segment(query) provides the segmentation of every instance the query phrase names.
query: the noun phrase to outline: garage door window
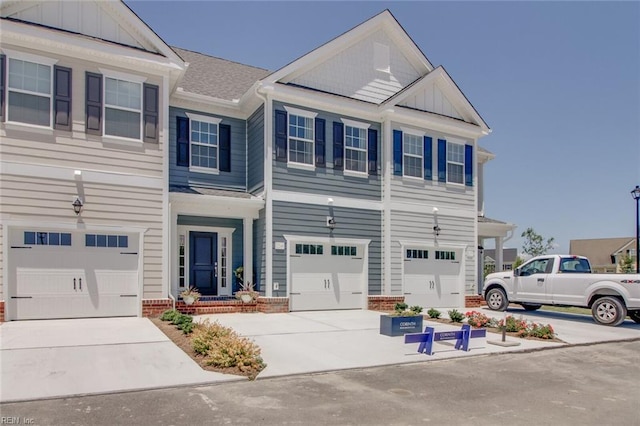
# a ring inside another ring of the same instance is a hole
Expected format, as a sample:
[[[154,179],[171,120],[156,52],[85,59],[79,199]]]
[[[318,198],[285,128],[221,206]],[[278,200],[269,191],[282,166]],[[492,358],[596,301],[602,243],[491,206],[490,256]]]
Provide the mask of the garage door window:
[[[435,251],[436,260],[455,260],[455,252],[453,251]]]
[[[24,231],[24,245],[41,245],[64,246],[71,246],[71,233],[44,232]]]
[[[337,246],[333,245],[331,249],[331,254],[333,255],[344,256],[356,256],[357,254],[357,248],[354,246]]]
[[[407,249],[406,252],[406,259],[428,259],[429,252],[430,251],[426,250]]]
[[[323,246],[321,245],[307,244],[296,244],[295,250],[296,254],[318,255],[322,255],[323,253]]]
[[[128,248],[128,237],[125,235],[115,235],[93,234],[86,234],[85,239],[85,247],[103,247],[124,248]]]

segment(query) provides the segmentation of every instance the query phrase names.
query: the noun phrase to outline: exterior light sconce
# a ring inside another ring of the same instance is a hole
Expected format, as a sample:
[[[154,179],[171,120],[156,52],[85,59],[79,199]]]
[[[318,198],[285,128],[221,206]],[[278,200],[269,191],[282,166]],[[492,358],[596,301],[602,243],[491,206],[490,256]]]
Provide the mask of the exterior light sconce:
[[[436,224],[433,228],[433,230],[435,234],[435,236],[439,236],[440,234],[441,228],[437,225]]]
[[[334,229],[336,224],[335,219],[333,216],[327,216],[326,219],[326,226],[331,229]]]
[[[76,215],[79,215],[82,209],[83,205],[83,204],[82,200],[78,197],[76,197],[72,204],[74,211]]]

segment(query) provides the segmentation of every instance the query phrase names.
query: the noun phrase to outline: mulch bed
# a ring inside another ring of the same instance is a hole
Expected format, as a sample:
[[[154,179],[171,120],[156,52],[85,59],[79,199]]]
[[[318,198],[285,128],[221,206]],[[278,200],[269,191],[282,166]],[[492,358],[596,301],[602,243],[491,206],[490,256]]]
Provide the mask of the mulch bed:
[[[256,377],[259,371],[242,371],[236,367],[224,368],[208,365],[206,362],[205,357],[195,352],[192,347],[190,335],[186,335],[174,325],[167,321],[162,321],[157,317],[149,318],[168,338],[196,362],[202,369],[221,373],[242,376],[252,379]]]

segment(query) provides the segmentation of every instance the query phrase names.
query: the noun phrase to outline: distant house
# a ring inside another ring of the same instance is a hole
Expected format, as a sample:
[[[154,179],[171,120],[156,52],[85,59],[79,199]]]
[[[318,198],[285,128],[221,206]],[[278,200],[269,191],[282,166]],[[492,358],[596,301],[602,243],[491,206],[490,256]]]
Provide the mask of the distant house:
[[[629,237],[623,237],[619,238],[612,238],[592,239],[570,240],[570,254],[584,256],[590,259],[593,272],[620,272],[619,262],[624,257],[628,255],[635,260],[637,257],[635,247],[635,238]]]
[[[515,262],[518,255],[516,248],[507,248],[503,250],[503,261],[502,270],[512,270]],[[484,249],[484,263],[489,272],[496,272],[496,249]]]

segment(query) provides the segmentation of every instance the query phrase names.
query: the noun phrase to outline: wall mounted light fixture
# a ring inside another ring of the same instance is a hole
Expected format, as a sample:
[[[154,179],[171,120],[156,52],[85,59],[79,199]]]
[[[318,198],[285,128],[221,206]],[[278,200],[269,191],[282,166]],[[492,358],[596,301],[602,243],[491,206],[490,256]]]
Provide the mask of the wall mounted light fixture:
[[[83,203],[81,199],[77,196],[76,197],[72,204],[74,211],[77,214],[75,215],[79,215],[82,209],[83,205]]]
[[[334,229],[336,224],[335,219],[333,216],[327,216],[326,219],[326,226],[331,229]]]
[[[441,228],[437,225],[436,224],[433,228],[435,235],[438,236],[440,235]]]

